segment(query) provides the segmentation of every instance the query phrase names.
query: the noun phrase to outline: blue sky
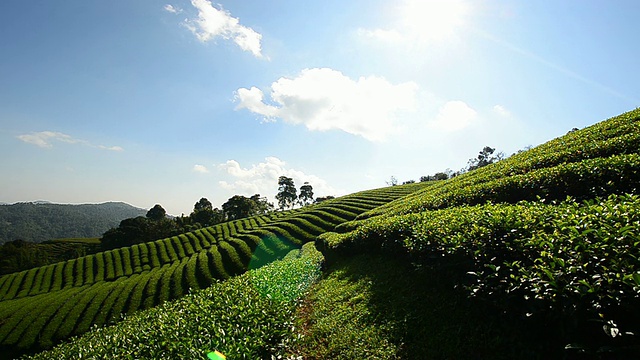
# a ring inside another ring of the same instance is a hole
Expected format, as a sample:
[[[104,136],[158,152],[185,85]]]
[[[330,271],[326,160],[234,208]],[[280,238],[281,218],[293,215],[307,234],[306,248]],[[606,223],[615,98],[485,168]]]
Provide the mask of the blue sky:
[[[392,175],[401,182],[448,169],[456,171],[486,145],[510,154],[640,106],[636,18],[640,10],[638,1],[510,1],[506,0],[320,1],[101,1],[30,1],[6,0],[0,12],[0,149],[4,155],[0,161],[0,202],[44,200],[61,203],[95,203],[120,200],[147,209],[159,202],[171,215],[188,214],[202,196],[218,207],[234,194],[275,196],[279,175],[292,176],[298,187],[308,180],[317,196],[338,195],[385,186]]]

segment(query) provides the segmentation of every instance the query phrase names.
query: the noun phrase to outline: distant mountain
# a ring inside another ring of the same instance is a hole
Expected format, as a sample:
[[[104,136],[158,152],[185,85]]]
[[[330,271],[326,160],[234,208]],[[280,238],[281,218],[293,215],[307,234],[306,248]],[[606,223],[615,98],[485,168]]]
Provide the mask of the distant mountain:
[[[10,204],[0,204],[0,244],[9,241],[20,239],[35,242],[40,242],[58,238],[72,238],[95,237],[101,236],[106,231],[113,227],[117,227],[122,219],[146,215],[147,210],[138,208],[122,202],[110,202],[99,204],[82,204],[78,205],[60,204],[55,204],[42,201]]]

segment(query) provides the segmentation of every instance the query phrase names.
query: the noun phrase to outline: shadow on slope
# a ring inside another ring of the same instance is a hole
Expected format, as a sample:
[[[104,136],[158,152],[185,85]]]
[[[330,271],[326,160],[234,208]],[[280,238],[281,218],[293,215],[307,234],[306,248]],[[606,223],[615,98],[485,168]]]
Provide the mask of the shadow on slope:
[[[298,324],[304,336],[297,344],[294,352],[306,359],[344,358],[431,359],[545,359],[562,357],[561,349],[565,344],[551,344],[543,332],[534,332],[527,328],[522,320],[509,318],[492,305],[468,298],[464,292],[454,288],[461,276],[446,270],[416,269],[405,261],[370,255],[362,255],[342,260],[332,265],[323,279],[314,289],[298,313]]]

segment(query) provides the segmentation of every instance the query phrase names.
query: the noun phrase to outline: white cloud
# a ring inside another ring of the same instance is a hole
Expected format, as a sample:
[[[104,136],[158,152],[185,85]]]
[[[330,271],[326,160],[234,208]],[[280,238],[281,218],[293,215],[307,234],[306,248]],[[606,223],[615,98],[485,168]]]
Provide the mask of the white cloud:
[[[262,115],[268,121],[272,121],[277,115],[279,109],[273,106],[265,104],[263,101],[264,95],[262,91],[255,87],[250,88],[252,89],[241,88],[236,91],[236,98],[241,102],[235,109],[240,109],[245,108],[254,113]]]
[[[418,87],[413,81],[395,85],[382,78],[374,76],[364,77],[353,80],[336,70],[325,68],[304,69],[295,79],[281,78],[271,85],[271,98],[275,105],[266,104],[263,99],[265,94],[259,89],[253,86],[251,89],[241,88],[236,91],[236,99],[239,103],[236,109],[245,108],[254,113],[261,115],[267,120],[282,119],[289,124],[303,124],[310,130],[322,131],[337,129],[366,138],[371,141],[381,141],[396,130],[396,113],[401,110],[410,111],[415,110],[415,100]]]
[[[465,0],[405,0],[399,4],[392,15],[395,19],[388,28],[368,29],[362,29],[358,31],[361,36],[395,44],[402,43],[414,46],[437,42],[445,42],[451,39],[461,27],[465,25],[470,9],[470,4]]]
[[[339,191],[332,187],[323,179],[314,175],[305,174],[304,172],[287,167],[285,162],[276,157],[267,157],[263,163],[255,164],[248,168],[243,168],[236,160],[229,160],[222,164],[218,165],[218,168],[230,175],[231,181],[219,180],[219,185],[224,189],[228,190],[235,193],[239,192],[246,196],[250,196],[257,193],[269,197],[273,199],[277,191],[278,185],[277,186],[279,176],[286,176],[292,178],[298,189],[305,181],[310,183],[314,189],[314,193],[318,196],[335,195],[333,196],[343,195],[344,191]]]
[[[96,145],[98,146],[94,146],[95,147],[106,150],[113,151],[118,151],[116,152],[124,151],[124,149],[122,147],[118,146],[112,146]],[[91,146],[93,146],[94,145],[88,144]]]
[[[477,117],[477,112],[462,101],[447,101],[440,109],[438,114],[434,120],[428,124],[429,126],[436,129],[449,132],[461,130],[472,124]]]
[[[510,117],[511,115],[510,111],[505,108],[504,106],[500,105],[495,105],[493,108],[494,113],[504,117]]]
[[[228,40],[233,40],[242,50],[251,52],[255,57],[262,57],[261,48],[261,41],[262,35],[250,28],[240,25],[238,18],[232,17],[230,13],[222,8],[218,9],[212,5],[210,1],[206,0],[192,0],[191,3],[198,11],[198,19],[185,20],[185,26],[192,31],[200,41],[205,42],[219,37]]]
[[[165,11],[176,14],[182,13],[183,10],[179,8],[177,8],[169,4],[167,4],[163,7]]]
[[[209,171],[206,166],[199,164],[195,164],[193,168],[193,171],[199,173],[209,173]]]
[[[125,151],[121,146],[114,146],[94,145],[88,141],[74,138],[72,136],[59,132],[45,131],[28,134],[25,134],[17,136],[18,140],[44,148],[53,148],[53,141],[56,141],[71,144],[79,144],[91,147],[112,151]]]

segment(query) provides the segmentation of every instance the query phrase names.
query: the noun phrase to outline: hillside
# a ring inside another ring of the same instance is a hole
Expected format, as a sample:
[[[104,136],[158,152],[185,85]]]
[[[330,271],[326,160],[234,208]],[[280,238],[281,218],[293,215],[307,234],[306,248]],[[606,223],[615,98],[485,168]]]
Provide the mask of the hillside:
[[[128,218],[145,215],[147,211],[121,202],[110,202],[99,204],[85,204],[75,205],[38,202],[36,203],[27,202],[8,205],[0,205],[0,244],[18,239],[33,242],[41,242],[54,239],[65,238],[86,238],[99,237],[106,231],[113,227],[117,227],[121,220]]]
[[[31,352],[85,334],[35,358],[73,358],[81,353],[89,357],[128,356],[144,358],[202,358],[217,349],[231,358],[394,358],[586,359],[635,359],[640,357],[640,200],[640,110],[635,110],[556,139],[509,158],[447,180],[397,186],[365,191],[295,210],[233,221],[166,239],[100,253],[57,264],[0,277],[0,344],[4,354]],[[320,267],[326,270],[318,279]]]
[[[317,236],[346,221],[352,220],[359,214],[429,185],[414,184],[410,186],[387,188],[361,192],[297,209],[231,221],[169,238],[116,249],[0,277],[0,350],[7,354],[17,353],[49,346],[75,335],[83,334],[92,327],[116,323],[125,315],[130,315],[138,310],[150,308],[171,300],[178,299],[195,290],[206,288],[219,281],[226,280],[252,269],[259,268],[314,240]]]

